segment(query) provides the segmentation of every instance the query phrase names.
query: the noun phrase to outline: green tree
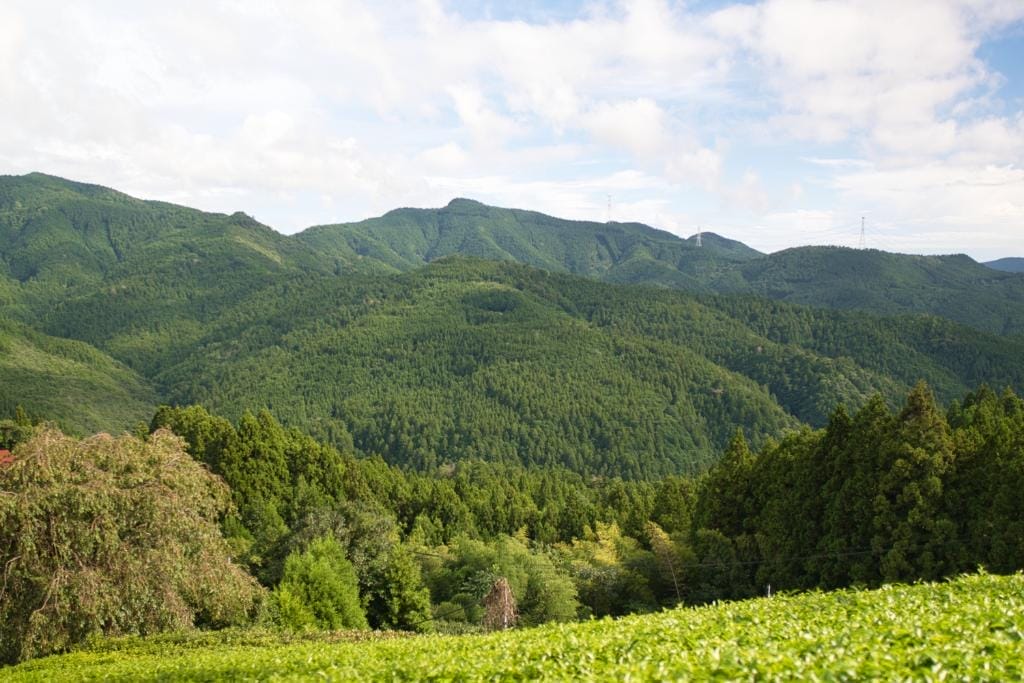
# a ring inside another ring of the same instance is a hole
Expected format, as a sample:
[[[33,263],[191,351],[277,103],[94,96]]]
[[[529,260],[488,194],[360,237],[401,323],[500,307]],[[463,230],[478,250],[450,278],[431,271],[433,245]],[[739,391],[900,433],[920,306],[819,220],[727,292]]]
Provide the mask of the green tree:
[[[944,415],[940,412],[928,387],[922,382],[913,389],[897,419],[896,431],[886,440],[883,452],[888,467],[882,471],[875,500],[875,534],[872,540],[874,549],[880,555],[880,571],[883,579],[889,581],[923,579],[934,580],[951,570],[949,559],[954,553],[953,543],[956,539],[956,528],[943,509],[943,481],[951,467],[954,457],[951,437]]]
[[[79,441],[49,428],[17,448],[14,463],[0,469],[0,566],[5,567],[0,597],[0,659],[10,662],[64,649],[92,635],[144,634],[199,625],[217,626],[244,622],[262,592],[254,580],[231,560],[216,520],[230,508],[229,491],[222,481],[187,455],[182,440],[161,429],[144,442],[128,435],[118,438],[102,435]]]
[[[333,537],[321,537],[312,541],[304,552],[294,552],[285,559],[283,578],[274,591],[282,624],[295,629],[309,627],[324,629],[364,629],[368,627],[366,616],[361,606],[356,574],[341,545]]]
[[[753,479],[754,457],[741,430],[737,430],[718,463],[712,467],[702,484],[701,492],[698,498],[694,515],[694,528],[714,529],[727,536],[737,536],[749,530],[754,518],[754,510],[750,509],[753,501]]]

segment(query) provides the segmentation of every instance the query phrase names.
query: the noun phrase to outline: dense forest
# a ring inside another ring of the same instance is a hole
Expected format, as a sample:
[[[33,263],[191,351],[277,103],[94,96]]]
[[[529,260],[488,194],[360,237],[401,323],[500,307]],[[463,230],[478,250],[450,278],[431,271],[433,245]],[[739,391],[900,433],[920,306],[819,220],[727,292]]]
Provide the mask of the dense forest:
[[[321,443],[295,429],[285,429],[268,412],[246,413],[234,424],[199,407],[161,408],[139,436],[78,442],[28,422],[24,413],[0,424],[7,445],[14,445],[14,463],[0,467],[2,490],[20,495],[0,497],[0,556],[10,585],[0,599],[9,646],[5,659],[61,648],[93,632],[156,632],[168,625],[76,617],[93,626],[65,633],[74,619],[59,610],[89,610],[74,600],[42,612],[61,637],[50,639],[28,615],[45,594],[46,569],[65,572],[61,586],[103,575],[108,537],[80,531],[96,526],[100,509],[131,517],[151,508],[139,498],[140,476],[155,463],[166,463],[157,478],[176,498],[187,494],[173,472],[193,472],[176,463],[174,433],[182,435],[188,454],[228,484],[231,506],[221,503],[214,482],[196,484],[202,473],[189,474],[189,496],[214,496],[149,518],[172,520],[192,507],[210,510],[223,535],[225,553],[260,580],[262,596],[253,594],[240,576],[211,607],[201,586],[182,585],[182,612],[198,625],[255,621],[290,628],[382,628],[460,632],[480,628],[484,597],[499,576],[510,583],[522,625],[652,610],[668,605],[748,597],[766,592],[940,578],[981,566],[999,573],[1024,568],[1024,506],[1018,493],[1024,485],[1024,402],[1009,390],[998,394],[983,386],[941,412],[926,384],[915,385],[896,412],[877,394],[852,414],[839,406],[822,429],[803,428],[753,450],[738,431],[716,464],[700,477],[671,476],[647,482],[587,477],[558,467],[536,468],[471,460],[416,473]],[[58,569],[33,559],[47,552],[35,539],[50,528],[43,517],[61,525],[60,538],[78,565]],[[79,499],[75,514],[54,516],[49,504]],[[116,507],[93,501],[99,492],[120,498]],[[128,586],[144,604],[148,586]],[[201,522],[183,519],[173,528],[189,530]],[[110,537],[126,544],[137,531]],[[182,623],[168,613],[166,624]]]
[[[405,235],[405,252],[385,258],[378,248],[332,246],[345,226],[325,226],[288,238],[242,214],[215,215],[157,202],[144,202],[104,188],[36,175],[0,179],[0,349],[0,410],[22,406],[76,434],[132,429],[160,404],[198,404],[236,421],[247,410],[267,409],[286,425],[338,446],[421,471],[470,458],[522,465],[556,465],[589,475],[647,478],[701,471],[714,461],[738,427],[755,447],[805,423],[820,428],[838,402],[857,410],[876,392],[892,403],[923,378],[945,403],[982,383],[1024,390],[1024,337],[987,332],[929,315],[889,315],[797,305],[755,296],[720,274],[729,263],[752,269],[764,258],[739,244],[708,235],[702,247],[641,225],[580,223],[460,201],[438,211],[402,210],[357,226],[359,234],[393,246]],[[971,311],[1020,310],[1011,290],[1021,278],[964,262],[861,253],[845,254],[849,273],[824,263],[801,275],[821,293],[833,287],[818,270],[875,291],[890,302],[901,299],[864,260],[880,259],[923,297],[949,287],[977,297]],[[596,278],[665,285],[656,278],[626,279],[619,270],[640,253],[658,253],[703,282],[697,295],[664,287],[610,284]],[[504,255],[475,248],[470,227],[506,249]],[[770,271],[785,279],[801,270],[789,255],[786,268]],[[984,303],[1002,291],[999,306]],[[925,304],[892,309],[929,310]]]
[[[739,426],[755,445],[803,423],[821,427],[837,402],[858,408],[876,391],[892,402],[923,377],[945,402],[982,382],[1019,389],[1024,385],[1024,339],[984,334],[935,317],[885,317],[796,306],[750,297],[692,296],[667,290],[614,286],[517,265],[454,258],[409,274],[352,278],[297,274],[203,320],[175,315],[147,322],[145,315],[118,320],[117,302],[96,294],[50,309],[62,337],[74,332],[100,348],[93,356],[70,364],[57,353],[68,354],[51,335],[33,332],[33,345],[49,348],[48,355],[10,354],[2,367],[8,374],[3,399],[68,424],[72,431],[128,428],[142,418],[144,401],[202,405],[236,420],[247,409],[266,407],[286,424],[341,446],[350,437],[359,451],[410,467],[429,468],[446,461],[475,458],[522,464],[559,464],[584,473],[640,477],[697,471],[711,462]],[[81,402],[123,411],[120,421],[88,421],[51,391],[55,375],[81,379]],[[92,401],[86,392],[115,384],[124,388],[124,400]]]

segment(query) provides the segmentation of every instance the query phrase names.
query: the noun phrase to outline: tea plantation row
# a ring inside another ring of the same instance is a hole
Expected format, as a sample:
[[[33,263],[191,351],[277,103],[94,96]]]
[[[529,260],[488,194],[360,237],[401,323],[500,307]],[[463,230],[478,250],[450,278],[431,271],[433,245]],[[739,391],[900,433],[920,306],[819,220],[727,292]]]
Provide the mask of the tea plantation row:
[[[245,636],[244,632],[101,642],[90,649],[29,662],[0,672],[0,677],[15,681],[104,679],[159,680],[229,680],[298,679],[357,680],[670,680],[691,679],[750,680],[1021,680],[1024,676],[1024,574],[1005,577],[982,574],[962,577],[947,583],[887,587],[872,591],[848,590],[766,598],[694,608],[679,608],[651,615],[558,625],[479,636],[419,636],[349,640],[339,634],[316,639]]]

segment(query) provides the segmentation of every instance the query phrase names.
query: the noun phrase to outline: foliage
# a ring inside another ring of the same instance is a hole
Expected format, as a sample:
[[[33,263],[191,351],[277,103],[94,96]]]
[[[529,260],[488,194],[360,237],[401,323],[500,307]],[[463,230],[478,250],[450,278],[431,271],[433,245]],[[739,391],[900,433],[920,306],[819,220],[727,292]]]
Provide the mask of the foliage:
[[[17,445],[29,439],[33,432],[33,421],[21,405],[16,405],[13,414],[13,419],[0,419],[0,449],[11,450]]]
[[[0,415],[13,414],[15,408],[21,405],[34,415],[44,416],[68,432],[76,434],[89,434],[104,430],[119,432],[131,429],[150,416],[157,402],[157,394],[145,379],[108,355],[85,343],[50,336],[9,320],[0,312]]]
[[[576,618],[578,606],[576,589],[569,577],[559,569],[545,553],[529,547],[523,540],[508,536],[502,536],[489,543],[470,539],[460,539],[450,550],[450,558],[426,576],[433,600],[437,603],[449,603],[462,606],[465,620],[471,623],[480,623],[485,617],[483,600],[498,578],[506,578],[518,608],[518,623],[529,626],[552,621],[569,621]]]
[[[651,553],[643,549],[637,540],[623,533],[617,524],[596,522],[593,530],[587,528],[583,537],[555,546],[556,557],[563,568],[574,580],[587,616],[615,616],[654,609],[658,604],[652,589],[654,571]]]
[[[1019,680],[1024,674],[1020,653],[1024,630],[1024,577],[966,576],[949,583],[889,587],[876,591],[845,591],[788,596],[666,611],[650,615],[500,632],[484,636],[423,636],[382,642],[350,643],[313,642],[245,647],[228,643],[203,647],[163,645],[153,648],[146,639],[27,663],[5,672],[10,681],[59,680],[89,678],[152,680],[174,678],[202,679],[323,678],[330,680],[392,680],[396,678],[470,681],[535,679],[568,680]]]
[[[696,603],[763,594],[771,584],[776,591],[937,578],[981,564],[1005,572],[1023,568],[1020,520],[1024,515],[1018,491],[1024,481],[1024,403],[1011,392],[998,395],[982,387],[942,415],[926,385],[909,391],[903,409],[894,414],[878,395],[851,416],[840,406],[823,430],[800,429],[754,450],[738,432],[715,467],[696,481],[672,476],[657,483],[585,478],[568,471],[468,462],[421,474],[324,448],[293,430],[283,430],[269,415],[248,419],[250,434],[241,450],[234,426],[197,408],[162,410],[156,423],[184,426],[192,451],[212,463],[230,462],[223,454],[234,449],[245,468],[229,473],[239,509],[283,510],[279,531],[263,544],[257,569],[267,586],[279,582],[284,558],[324,534],[339,539],[355,568],[371,626],[425,629],[430,612],[424,582],[430,587],[434,615],[453,613],[442,621],[477,624],[481,599],[498,574],[508,576],[525,618],[543,622],[550,615],[530,615],[520,575],[549,556],[556,574],[571,581],[581,616],[619,615],[679,602]],[[262,517],[242,514],[246,534],[262,539]],[[294,507],[293,500],[322,501],[318,506]],[[282,467],[272,453],[288,453]]]
[[[1024,567],[1020,549],[1023,508],[1018,492],[1024,478],[1024,402],[1009,390],[999,397],[985,387],[953,405],[948,416],[939,411],[928,387],[921,383],[909,393],[901,410],[893,415],[879,396],[851,416],[839,407],[824,430],[795,432],[753,454],[738,440],[701,482],[689,542],[697,556],[696,579],[686,600],[693,601],[750,596],[764,591],[767,585],[786,590],[937,578],[982,565],[1010,572]]]
[[[188,456],[181,441],[167,431],[157,431],[146,442],[127,435],[116,439],[103,434],[80,442],[49,428],[17,447],[13,464],[0,468],[0,566],[4,567],[0,604],[0,658],[9,662],[65,649],[93,635],[144,634],[199,625],[219,626],[244,621],[260,593],[254,581],[231,561],[215,521],[229,508],[228,492],[224,484]]]
[[[327,630],[368,628],[366,616],[360,604],[357,577],[340,544],[334,538],[324,537],[313,541],[303,553],[291,553],[285,561],[282,579],[273,592],[282,625],[295,629],[310,627]]]
[[[460,200],[440,210],[401,210],[360,225],[320,227],[289,238],[240,214],[228,216],[138,200],[107,189],[35,174],[0,179],[0,310],[9,322],[0,334],[13,353],[0,355],[0,413],[18,403],[77,432],[131,428],[153,402],[198,403],[235,421],[266,407],[279,420],[342,450],[379,455],[389,462],[430,472],[460,459],[564,467],[591,475],[649,478],[700,471],[713,462],[739,426],[754,448],[802,422],[822,427],[838,402],[857,410],[876,392],[894,402],[923,377],[946,402],[983,382],[1024,390],[1024,341],[921,316],[890,317],[777,303],[753,295],[880,312],[933,311],[997,333],[1018,330],[1021,277],[987,269],[962,257],[907,257],[852,250],[812,250],[762,257],[739,244],[707,235],[704,247],[640,225],[572,222]],[[272,543],[288,513],[267,504],[249,512],[262,520],[255,547]],[[674,290],[608,285],[578,275],[704,291],[700,298]],[[499,263],[465,259],[465,254],[506,260]],[[845,300],[839,293],[869,291]]]

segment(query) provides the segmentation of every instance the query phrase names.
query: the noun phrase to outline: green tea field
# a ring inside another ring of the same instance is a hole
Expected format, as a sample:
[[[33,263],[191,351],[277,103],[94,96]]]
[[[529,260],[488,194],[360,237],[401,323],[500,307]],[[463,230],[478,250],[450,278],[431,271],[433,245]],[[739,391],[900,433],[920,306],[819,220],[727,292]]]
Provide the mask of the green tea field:
[[[0,672],[0,677],[10,681],[109,680],[515,680],[525,679],[626,681],[703,679],[726,680],[1021,680],[1024,676],[1024,575],[996,576],[982,574],[962,577],[947,583],[888,587],[878,590],[804,594],[669,610],[657,614],[544,627],[479,636],[412,636],[408,637],[279,641],[237,633],[107,641],[75,653],[35,660]]]

